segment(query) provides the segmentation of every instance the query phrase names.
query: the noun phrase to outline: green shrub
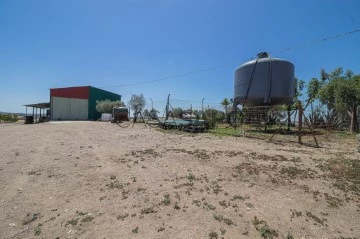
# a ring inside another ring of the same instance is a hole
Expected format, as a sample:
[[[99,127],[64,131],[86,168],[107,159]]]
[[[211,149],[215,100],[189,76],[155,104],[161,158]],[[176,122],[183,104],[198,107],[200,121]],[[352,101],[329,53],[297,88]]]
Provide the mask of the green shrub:
[[[18,120],[18,116],[15,114],[0,114],[0,122],[10,123],[17,122]]]

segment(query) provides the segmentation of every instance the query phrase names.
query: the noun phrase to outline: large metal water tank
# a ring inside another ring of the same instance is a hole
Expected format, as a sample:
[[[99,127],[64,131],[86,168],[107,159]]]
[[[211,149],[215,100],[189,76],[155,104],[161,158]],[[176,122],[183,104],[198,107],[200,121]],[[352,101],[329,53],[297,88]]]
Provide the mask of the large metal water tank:
[[[258,54],[258,58],[243,64],[237,68],[235,72],[234,89],[234,100],[235,104],[240,104],[244,106],[268,106],[286,104],[290,104],[292,103],[295,91],[295,79],[294,66],[291,62],[284,60],[270,57],[268,53],[263,52]]]

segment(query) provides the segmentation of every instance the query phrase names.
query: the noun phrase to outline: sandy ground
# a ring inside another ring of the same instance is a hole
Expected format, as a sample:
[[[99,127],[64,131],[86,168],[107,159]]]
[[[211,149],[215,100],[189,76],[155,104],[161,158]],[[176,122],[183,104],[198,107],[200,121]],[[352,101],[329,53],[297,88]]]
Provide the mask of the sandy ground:
[[[115,124],[96,122],[73,122],[69,123],[47,123],[34,125],[0,124],[0,204],[0,238],[221,238],[353,238],[360,238],[360,205],[359,186],[360,176],[349,167],[359,161],[355,139],[342,139],[330,138],[318,149],[291,143],[277,143],[239,137],[220,137],[208,134],[169,133],[153,129],[146,129],[140,124],[132,128],[120,128]]]

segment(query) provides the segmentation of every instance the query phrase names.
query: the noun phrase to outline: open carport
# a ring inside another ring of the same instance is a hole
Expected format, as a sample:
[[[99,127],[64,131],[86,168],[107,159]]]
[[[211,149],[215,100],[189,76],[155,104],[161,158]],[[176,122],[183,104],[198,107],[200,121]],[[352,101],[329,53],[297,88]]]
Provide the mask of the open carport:
[[[46,121],[49,115],[48,114],[48,109],[50,109],[50,103],[48,102],[44,103],[40,103],[23,105],[26,107],[25,124],[40,123]],[[31,110],[29,114],[28,113],[28,107],[33,109],[31,114]],[[38,112],[38,108],[39,110],[39,115]]]

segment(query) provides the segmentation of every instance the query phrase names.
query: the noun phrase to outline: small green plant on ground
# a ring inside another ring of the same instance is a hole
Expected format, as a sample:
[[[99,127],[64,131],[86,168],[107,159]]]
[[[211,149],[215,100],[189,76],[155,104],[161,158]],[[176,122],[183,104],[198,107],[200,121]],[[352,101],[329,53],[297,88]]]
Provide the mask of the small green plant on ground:
[[[154,210],[154,207],[148,207],[150,208],[145,208],[141,210],[141,214],[146,214],[155,213],[158,211]]]
[[[249,197],[245,197],[238,195],[233,196],[230,200],[232,201],[239,200],[244,200],[248,198]]]
[[[299,217],[302,216],[302,212],[300,211],[298,211],[294,209],[295,210],[291,209],[290,210],[292,214],[291,213],[291,218]]]
[[[164,231],[166,229],[164,227],[160,227],[158,230],[158,232]]]
[[[336,208],[337,208],[342,205],[342,200],[336,197],[331,196],[327,193],[324,194],[329,207]]]
[[[215,210],[216,208],[216,207],[206,202],[203,203],[203,208],[207,210]]]
[[[259,220],[255,215],[253,222],[252,220],[254,227],[255,225],[256,230],[260,232],[260,235],[264,238],[269,239],[273,239],[273,238],[278,236],[278,231],[274,229],[270,228],[266,221],[262,220]]]
[[[35,236],[39,236],[41,234],[42,230],[41,227],[44,226],[40,223],[41,224],[37,224],[39,225],[35,228],[34,233]]]
[[[66,222],[65,227],[68,225],[77,225],[79,219],[77,218],[75,218]]]
[[[286,238],[287,239],[294,239],[294,238],[289,232]]]
[[[223,201],[219,201],[219,205],[225,207],[227,207],[227,203],[224,199]]]
[[[223,215],[214,214],[213,216],[215,220],[220,221],[218,222],[223,222],[228,225],[235,225],[235,224],[231,219],[221,216]]]
[[[164,198],[161,203],[166,206],[170,205],[171,201],[170,199],[170,195],[169,194],[165,194],[164,197]]]
[[[212,239],[217,239],[218,237],[218,233],[213,231],[209,233],[209,238]]]
[[[94,218],[94,217],[90,215],[87,215],[83,218],[82,218],[81,222],[86,223],[87,222],[91,222]]]
[[[214,181],[213,181],[211,187],[213,191],[213,193],[217,194],[216,195],[220,192],[224,190],[220,189],[223,187],[216,183],[218,182]]]
[[[345,192],[350,192],[360,197],[360,182],[359,178],[360,166],[360,162],[358,159],[354,159],[346,158],[345,156],[339,155],[339,158],[334,158],[327,160],[317,160],[318,164],[317,166],[324,172],[328,174],[326,176],[334,180],[334,186],[339,189]]]
[[[127,213],[119,215],[117,217],[118,220],[122,220],[122,221],[127,217],[130,215]]]
[[[76,212],[77,214],[81,216],[84,216],[89,214],[87,212],[77,211]]]
[[[187,175],[187,178],[191,183],[196,179],[194,174],[190,173],[191,174]]]
[[[24,220],[22,224],[22,225],[26,225],[29,224],[37,219],[38,219],[39,215],[39,213],[35,213],[31,215],[33,216],[29,216],[32,214],[28,213],[27,216],[28,219]]]
[[[306,212],[306,216],[307,216],[312,219],[316,222],[322,225],[323,225],[326,220],[326,219],[323,218],[323,219],[320,218],[310,212]]]
[[[109,184],[106,185],[111,189],[121,189],[125,186],[124,185],[123,183],[118,181],[119,180],[114,180],[116,181],[113,181]]]
[[[132,151],[131,154],[136,157],[141,157],[141,155],[146,155],[151,156],[155,158],[161,155],[153,149],[144,149],[146,150]]]

